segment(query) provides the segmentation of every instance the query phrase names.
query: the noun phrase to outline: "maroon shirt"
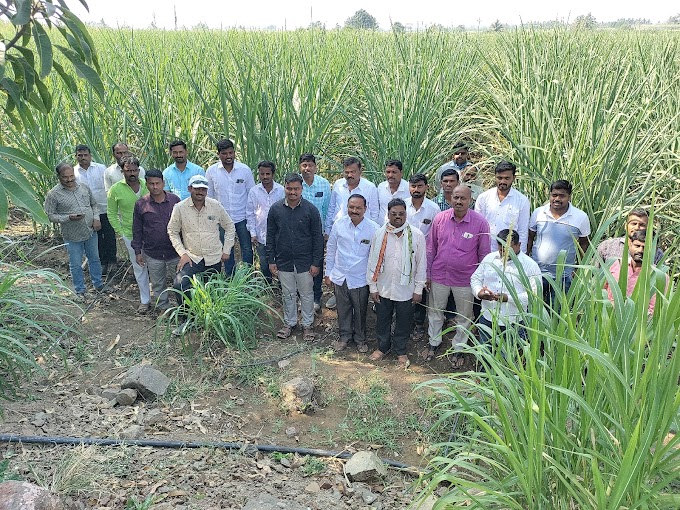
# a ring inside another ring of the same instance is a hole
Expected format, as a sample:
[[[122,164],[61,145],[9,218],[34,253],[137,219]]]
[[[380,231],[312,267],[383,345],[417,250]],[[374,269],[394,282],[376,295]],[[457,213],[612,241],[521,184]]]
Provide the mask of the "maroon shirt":
[[[133,214],[133,236],[131,245],[137,255],[143,253],[154,259],[161,260],[171,260],[179,257],[170,241],[167,231],[167,227],[175,204],[180,203],[180,198],[173,193],[165,192],[165,200],[159,203],[155,202],[149,194],[142,197],[135,203]]]

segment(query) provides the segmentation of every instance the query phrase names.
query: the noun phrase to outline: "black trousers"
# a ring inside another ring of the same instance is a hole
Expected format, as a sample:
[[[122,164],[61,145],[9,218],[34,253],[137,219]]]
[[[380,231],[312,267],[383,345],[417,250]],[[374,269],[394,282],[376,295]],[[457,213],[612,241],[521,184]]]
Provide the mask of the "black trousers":
[[[346,281],[341,285],[334,285],[334,294],[336,297],[340,341],[345,342],[353,341],[358,345],[366,343],[366,321],[368,305],[369,285],[354,289],[349,289]]]
[[[98,247],[101,265],[115,263],[117,260],[117,247],[115,231],[109,221],[107,214],[100,214],[99,217],[101,224],[101,229],[97,232],[98,238]]]
[[[381,296],[379,301],[376,305],[377,316],[376,333],[379,343],[378,347],[381,352],[386,353],[393,349],[398,356],[407,354],[407,344],[411,334],[413,319],[413,305],[412,300],[402,301],[393,301]],[[392,318],[394,314],[395,318],[395,323],[394,334],[391,333]]]

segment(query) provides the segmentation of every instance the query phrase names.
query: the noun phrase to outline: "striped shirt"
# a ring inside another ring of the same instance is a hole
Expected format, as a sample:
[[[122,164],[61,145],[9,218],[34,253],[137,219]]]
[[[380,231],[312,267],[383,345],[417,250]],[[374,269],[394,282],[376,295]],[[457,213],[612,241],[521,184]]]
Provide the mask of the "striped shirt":
[[[444,192],[443,191],[439,193],[435,199],[435,202],[442,212],[451,209],[451,205],[447,202],[444,196]]]
[[[325,226],[326,219],[331,198],[331,187],[329,181],[323,177],[315,174],[313,182],[310,186],[303,180],[303,185],[302,197],[313,204],[318,210],[320,214],[322,222]]]
[[[95,215],[98,221],[97,204],[95,198],[88,186],[78,184],[74,189],[68,189],[59,184],[48,192],[45,199],[44,208],[48,217],[51,222],[60,224],[64,241],[80,242],[88,240],[92,235],[93,230],[92,225]],[[70,220],[69,215],[84,214],[80,220]]]

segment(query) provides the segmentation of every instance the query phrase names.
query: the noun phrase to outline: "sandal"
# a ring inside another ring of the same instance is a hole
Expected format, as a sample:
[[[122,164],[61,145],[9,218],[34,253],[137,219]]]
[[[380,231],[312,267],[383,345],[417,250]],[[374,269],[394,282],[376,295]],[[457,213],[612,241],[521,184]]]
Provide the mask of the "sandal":
[[[399,355],[397,359],[397,364],[398,368],[402,368],[405,369],[409,367],[410,365],[410,361],[407,355]]]
[[[460,369],[464,367],[465,361],[464,355],[461,353],[453,353],[446,356],[453,369]]]
[[[428,344],[428,347],[421,351],[420,355],[426,363],[427,362],[432,361],[436,356],[436,352],[439,346],[433,346],[430,344]]]
[[[364,353],[368,352],[368,347],[367,343],[358,343],[357,346],[357,351],[360,353]]]
[[[290,337],[292,333],[294,326],[284,325],[277,333],[277,338],[282,339],[286,339]]]
[[[311,326],[309,326],[303,328],[303,340],[306,341],[313,342],[315,339],[315,335]]]
[[[378,349],[377,349],[370,355],[369,359],[372,361],[379,361],[383,359],[386,355],[386,353],[384,353]]]
[[[334,342],[333,342],[332,346],[333,350],[338,351],[336,352],[342,351],[348,346],[348,342],[346,341],[338,340]]]

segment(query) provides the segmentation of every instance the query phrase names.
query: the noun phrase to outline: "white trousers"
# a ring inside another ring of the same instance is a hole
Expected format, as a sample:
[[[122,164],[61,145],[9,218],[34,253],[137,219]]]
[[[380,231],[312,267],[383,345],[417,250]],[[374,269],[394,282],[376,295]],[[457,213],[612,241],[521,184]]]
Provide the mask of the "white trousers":
[[[123,236],[122,238],[128,251],[129,259],[133,268],[135,279],[139,287],[140,299],[140,304],[150,304],[150,286],[148,270],[147,266],[141,266],[137,264],[134,250],[131,246],[131,240],[130,240]]]

